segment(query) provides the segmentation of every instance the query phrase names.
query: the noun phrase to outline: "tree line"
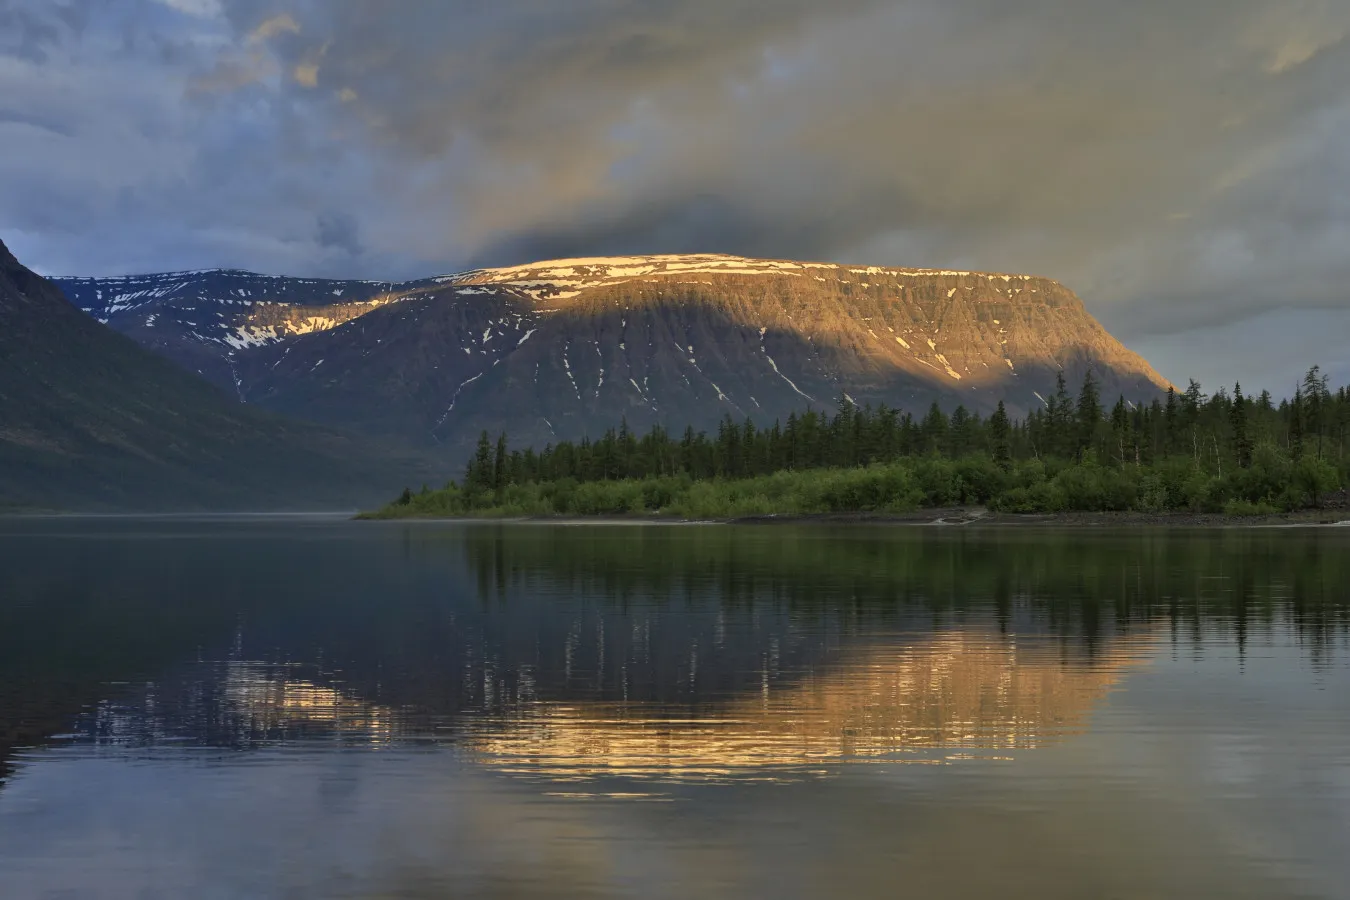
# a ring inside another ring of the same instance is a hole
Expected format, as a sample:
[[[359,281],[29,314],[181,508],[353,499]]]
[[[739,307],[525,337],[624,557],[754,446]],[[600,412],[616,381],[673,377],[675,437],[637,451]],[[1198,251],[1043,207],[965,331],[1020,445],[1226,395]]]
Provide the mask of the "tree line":
[[[1207,396],[1193,379],[1182,393],[1172,388],[1148,405],[1131,403],[1121,395],[1109,410],[1103,407],[1097,377],[1089,370],[1076,396],[1071,396],[1061,372],[1055,393],[1022,420],[1011,420],[1002,401],[988,418],[959,406],[949,415],[934,402],[921,418],[886,406],[858,406],[843,398],[832,415],[811,408],[766,428],[724,417],[714,435],[688,427],[677,437],[658,425],[638,436],[623,422],[594,440],[562,441],[537,451],[511,448],[504,432],[494,441],[483,431],[459,487],[468,490],[494,490],[513,484],[572,479],[588,482],[686,475],[696,480],[752,478],[780,471],[857,467],[934,454],[951,460],[982,453],[1004,468],[1032,459],[1080,463],[1087,459],[1104,466],[1151,466],[1163,460],[1188,460],[1199,470],[1222,476],[1225,469],[1250,468],[1257,447],[1270,447],[1296,461],[1307,455],[1338,464],[1346,459],[1346,435],[1350,427],[1350,398],[1345,387],[1331,391],[1327,377],[1314,365],[1291,398],[1275,403],[1267,390],[1248,398],[1239,384]]]
[[[460,482],[415,494],[409,490],[379,515],[574,515],[660,513],[696,518],[867,511],[886,512],[976,504],[1007,512],[1046,513],[1067,510],[1189,511],[1252,515],[1318,506],[1350,478],[1345,436],[1350,427],[1350,401],[1345,386],[1333,391],[1319,368],[1312,367],[1290,398],[1275,402],[1267,391],[1248,397],[1239,385],[1206,395],[1196,381],[1141,405],[1119,397],[1109,409],[1102,404],[1098,379],[1090,371],[1074,396],[1060,375],[1054,393],[1023,419],[1013,420],[1002,403],[986,418],[960,405],[949,414],[933,403],[922,417],[886,407],[859,406],[844,398],[832,414],[809,408],[767,428],[725,417],[714,434],[687,428],[677,437],[658,426],[639,436],[623,422],[594,440],[562,441],[539,450],[511,448],[505,433],[493,440],[484,432]]]

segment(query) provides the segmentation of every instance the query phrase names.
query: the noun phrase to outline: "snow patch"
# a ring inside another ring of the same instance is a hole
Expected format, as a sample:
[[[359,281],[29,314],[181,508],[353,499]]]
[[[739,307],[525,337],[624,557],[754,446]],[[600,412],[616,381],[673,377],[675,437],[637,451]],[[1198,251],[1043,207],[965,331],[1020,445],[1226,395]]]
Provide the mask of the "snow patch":
[[[479,373],[461,383],[456,389],[448,407],[438,420],[436,425],[438,427],[443,424],[453,410],[461,393],[465,387],[481,378],[484,373]]]

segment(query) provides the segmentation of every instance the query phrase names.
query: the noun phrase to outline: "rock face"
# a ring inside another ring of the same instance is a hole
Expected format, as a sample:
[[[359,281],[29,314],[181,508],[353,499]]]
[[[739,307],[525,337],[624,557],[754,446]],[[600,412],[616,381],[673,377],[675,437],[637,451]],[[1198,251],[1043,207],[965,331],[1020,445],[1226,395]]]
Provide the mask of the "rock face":
[[[462,449],[482,430],[507,430],[516,446],[598,434],[625,417],[631,427],[711,427],[726,414],[767,425],[805,407],[833,408],[840,402],[883,403],[920,415],[933,402],[987,413],[1002,399],[1013,415],[1023,415],[1049,398],[1061,369],[1074,390],[1090,367],[1101,381],[1103,398],[1150,402],[1168,383],[1103,329],[1074,294],[1053,280],[1029,276],[686,255],[567,260],[457,274],[402,284],[281,279],[230,272],[188,273],[129,279],[59,281],[76,303],[113,327],[237,392],[248,403],[326,423]]]
[[[320,427],[290,421],[242,405],[216,387],[98,324],[71,305],[57,287],[25,268],[0,243],[0,506],[76,509],[205,509],[351,508],[384,498],[412,475],[426,475],[422,463],[380,460],[365,444]]]

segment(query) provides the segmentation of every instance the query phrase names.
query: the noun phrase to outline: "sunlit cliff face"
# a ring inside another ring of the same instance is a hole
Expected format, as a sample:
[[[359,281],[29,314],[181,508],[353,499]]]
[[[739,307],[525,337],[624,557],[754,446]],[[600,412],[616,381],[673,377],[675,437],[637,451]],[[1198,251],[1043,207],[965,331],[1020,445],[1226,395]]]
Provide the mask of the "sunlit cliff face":
[[[973,751],[997,752],[1035,748],[1080,732],[1095,704],[1133,668],[1144,662],[1154,642],[1151,636],[1121,639],[1093,663],[1063,661],[1056,646],[1042,642],[1028,645],[1011,638],[954,630],[924,644],[870,648],[853,652],[829,671],[814,673],[790,686],[771,688],[767,680],[759,693],[715,709],[672,709],[620,703],[544,702],[464,727],[462,738],[483,765],[515,774],[567,781],[609,776],[666,781],[703,781],[727,778],[792,779],[818,773],[834,761],[872,757],[889,762],[939,763],[963,758]]]

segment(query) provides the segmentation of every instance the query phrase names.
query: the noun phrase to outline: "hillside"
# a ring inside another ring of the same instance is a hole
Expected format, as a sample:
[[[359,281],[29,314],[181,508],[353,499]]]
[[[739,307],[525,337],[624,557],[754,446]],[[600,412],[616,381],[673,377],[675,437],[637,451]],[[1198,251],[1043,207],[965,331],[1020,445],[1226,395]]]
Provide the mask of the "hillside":
[[[1148,401],[1167,386],[1163,378],[1103,329],[1074,294],[1054,280],[1030,276],[685,255],[571,260],[475,271],[402,284],[283,279],[232,272],[183,273],[134,279],[60,280],[61,285],[85,310],[142,343],[238,392],[250,404],[372,434],[463,448],[482,429],[508,431],[518,445],[594,435],[624,416],[634,428],[712,426],[726,414],[767,424],[805,407],[833,408],[842,397],[921,413],[932,401],[988,413],[1002,399],[1017,416],[1045,402],[1061,369],[1074,386],[1092,366],[1106,396]]]
[[[109,330],[74,308],[54,285],[25,268],[0,243],[0,508],[123,509],[225,509],[352,508],[426,473],[425,464],[407,460],[383,461],[363,443],[324,428],[292,422],[240,405],[217,388]]]

